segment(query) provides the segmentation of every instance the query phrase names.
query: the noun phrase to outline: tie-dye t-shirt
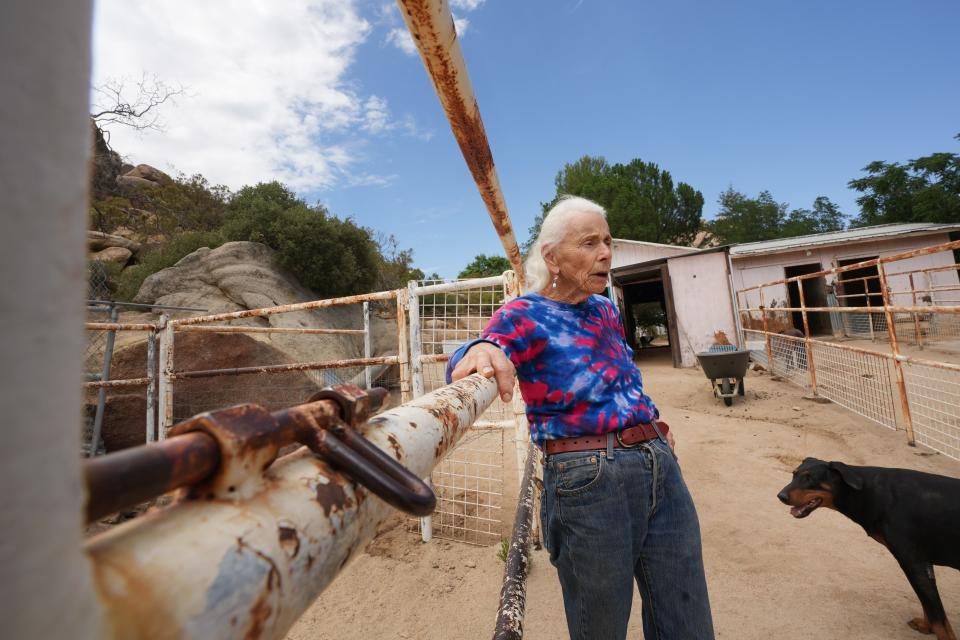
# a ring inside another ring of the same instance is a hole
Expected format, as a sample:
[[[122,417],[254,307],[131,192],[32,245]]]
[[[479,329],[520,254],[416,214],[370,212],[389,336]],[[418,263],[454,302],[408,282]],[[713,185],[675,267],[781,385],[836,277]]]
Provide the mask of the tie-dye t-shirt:
[[[633,352],[626,343],[618,312],[608,299],[595,294],[581,304],[570,304],[553,301],[537,293],[531,293],[506,303],[492,317],[480,340],[467,343],[454,353],[448,365],[447,377],[469,348],[480,341],[488,341],[501,347],[516,368],[533,440],[539,443],[545,440],[591,434],[600,434],[655,419],[659,414],[651,399],[643,393],[641,373],[633,361]]]

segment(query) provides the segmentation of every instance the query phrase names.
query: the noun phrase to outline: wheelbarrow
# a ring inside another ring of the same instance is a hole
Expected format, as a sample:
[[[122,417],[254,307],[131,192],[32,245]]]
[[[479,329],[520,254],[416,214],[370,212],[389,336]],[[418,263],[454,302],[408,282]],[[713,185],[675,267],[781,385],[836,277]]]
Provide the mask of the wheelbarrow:
[[[703,352],[695,354],[706,377],[710,379],[715,397],[722,398],[725,406],[731,406],[735,395],[744,396],[744,384],[743,380],[748,366],[750,350],[728,350]]]

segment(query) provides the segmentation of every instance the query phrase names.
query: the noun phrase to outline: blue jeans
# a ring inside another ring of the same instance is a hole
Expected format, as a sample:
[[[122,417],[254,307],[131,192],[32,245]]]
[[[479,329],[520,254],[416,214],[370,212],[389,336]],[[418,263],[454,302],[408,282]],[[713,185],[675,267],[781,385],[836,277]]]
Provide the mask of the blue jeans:
[[[540,518],[545,545],[559,574],[569,634],[572,639],[620,640],[626,636],[633,595],[633,580],[637,582],[643,602],[642,617],[645,640],[701,640],[714,638],[714,634],[702,559],[699,525],[695,508],[672,452],[665,443],[655,439],[631,449],[613,448],[613,459],[608,459],[605,451],[570,452],[549,456],[545,466]]]

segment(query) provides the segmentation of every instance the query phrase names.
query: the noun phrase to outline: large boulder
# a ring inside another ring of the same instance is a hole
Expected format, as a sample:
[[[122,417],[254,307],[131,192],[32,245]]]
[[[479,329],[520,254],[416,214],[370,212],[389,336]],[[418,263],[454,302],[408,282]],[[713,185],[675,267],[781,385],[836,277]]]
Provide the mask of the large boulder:
[[[90,260],[96,262],[111,262],[126,266],[133,254],[129,249],[122,247],[108,247],[90,255]]]
[[[147,164],[139,164],[125,173],[124,176],[145,179],[153,182],[161,186],[172,184],[173,180],[169,175]]]
[[[327,382],[322,376],[312,372],[291,371],[283,373],[232,375],[180,380],[174,383],[173,403],[175,423],[202,412],[245,403],[259,404],[270,410],[276,410],[304,402]],[[189,371],[219,369],[249,366],[284,364],[291,361],[289,355],[267,343],[244,334],[177,333],[175,345],[175,369]],[[146,413],[146,394],[120,388],[108,390],[102,429],[104,445],[108,452],[145,443]],[[146,343],[142,341],[116,351],[112,360],[111,379],[141,378],[147,375]],[[96,392],[92,390],[87,393],[87,405],[96,404]]]
[[[136,176],[124,175],[116,177],[116,182],[122,193],[126,195],[132,194],[142,189],[156,189],[162,185],[151,180]]]
[[[275,251],[263,244],[252,242],[229,242],[215,249],[201,248],[182,259],[174,266],[148,276],[133,302],[205,309],[207,313],[223,313],[313,301],[318,297],[300,284],[293,275],[278,267],[274,262]],[[339,335],[253,334],[290,355],[289,361],[326,361],[362,357],[363,341],[361,336]],[[250,318],[230,323],[259,326],[347,329],[363,329],[362,305],[354,304],[313,310],[281,313],[261,318]]]
[[[127,249],[134,254],[138,253],[142,247],[140,243],[118,234],[109,234],[93,230],[87,230],[87,237],[88,247],[91,252],[96,252],[113,247],[119,247]]]

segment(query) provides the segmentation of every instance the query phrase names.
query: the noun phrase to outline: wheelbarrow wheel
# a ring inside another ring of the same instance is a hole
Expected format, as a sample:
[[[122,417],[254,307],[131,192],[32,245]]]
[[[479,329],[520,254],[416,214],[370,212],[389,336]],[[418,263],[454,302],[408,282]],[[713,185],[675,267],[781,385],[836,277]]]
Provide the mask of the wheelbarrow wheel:
[[[721,391],[723,395],[723,400],[726,406],[732,406],[733,399],[732,394],[731,380],[727,378],[724,378],[721,383]]]

